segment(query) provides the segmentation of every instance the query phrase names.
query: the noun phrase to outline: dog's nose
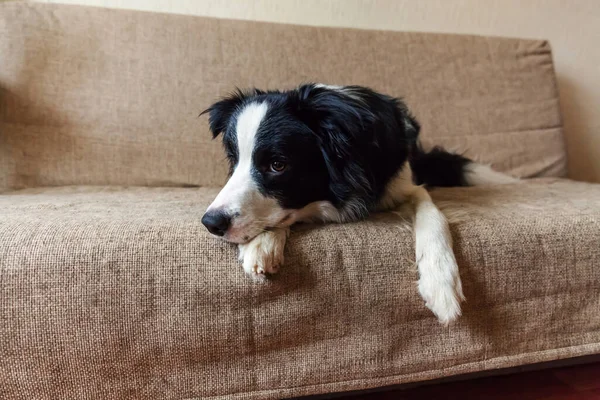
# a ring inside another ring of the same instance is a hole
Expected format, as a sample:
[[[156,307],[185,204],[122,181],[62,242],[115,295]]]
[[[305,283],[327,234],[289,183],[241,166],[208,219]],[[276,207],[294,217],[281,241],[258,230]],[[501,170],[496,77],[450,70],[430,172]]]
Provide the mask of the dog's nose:
[[[231,217],[226,213],[222,211],[216,210],[214,211],[209,211],[204,214],[201,221],[208,230],[211,233],[218,236],[223,236],[229,228],[231,221]]]

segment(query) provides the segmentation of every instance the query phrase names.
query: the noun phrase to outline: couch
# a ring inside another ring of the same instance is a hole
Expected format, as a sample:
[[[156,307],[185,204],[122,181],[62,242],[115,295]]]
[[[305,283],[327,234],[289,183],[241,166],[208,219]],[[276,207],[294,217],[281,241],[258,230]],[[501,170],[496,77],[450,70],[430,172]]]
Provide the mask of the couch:
[[[0,4],[0,399],[270,399],[376,388],[600,353],[600,185],[568,180],[564,136],[550,44],[542,40],[377,31],[285,25],[72,6],[9,2]],[[462,318],[448,327],[441,326],[418,297],[410,221],[386,212],[359,223],[294,228],[286,249],[286,266],[267,283],[255,283],[243,274],[234,246],[210,237],[199,218],[226,179],[227,167],[218,141],[213,141],[200,111],[235,87],[288,88],[307,81],[364,85],[405,99],[423,126],[423,142],[444,145],[524,180],[511,185],[437,189],[431,195],[449,217],[466,297]]]

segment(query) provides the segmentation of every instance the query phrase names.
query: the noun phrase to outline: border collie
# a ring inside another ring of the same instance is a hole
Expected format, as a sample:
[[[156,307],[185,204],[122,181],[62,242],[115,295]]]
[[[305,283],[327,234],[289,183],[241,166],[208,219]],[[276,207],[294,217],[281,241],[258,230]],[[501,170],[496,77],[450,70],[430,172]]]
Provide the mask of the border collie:
[[[464,300],[459,272],[452,248],[452,242],[447,220],[434,204],[426,188],[437,186],[465,186],[489,183],[510,183],[514,179],[461,156],[436,148],[426,153],[418,141],[420,126],[402,101],[360,86],[335,86],[319,84],[306,84],[289,91],[240,90],[216,103],[203,112],[209,114],[209,123],[214,139],[220,134],[230,166],[230,178],[204,214],[202,222],[211,233],[239,246],[240,260],[246,273],[258,279],[275,272],[284,262],[284,249],[290,226],[297,222],[313,221],[342,223],[366,218],[372,212],[394,209],[408,201],[415,207],[414,228],[419,277],[418,289],[427,306],[444,325],[461,315],[460,301]]]

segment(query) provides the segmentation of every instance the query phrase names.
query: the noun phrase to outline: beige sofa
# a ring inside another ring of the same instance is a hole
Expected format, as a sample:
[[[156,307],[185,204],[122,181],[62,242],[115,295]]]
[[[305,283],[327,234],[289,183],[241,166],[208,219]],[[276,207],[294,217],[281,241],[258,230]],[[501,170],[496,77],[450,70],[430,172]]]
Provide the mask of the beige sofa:
[[[0,9],[0,399],[169,399],[224,398],[269,399],[371,388],[600,353],[600,185],[568,181],[559,103],[549,44],[545,41],[305,27],[54,5],[2,3]],[[304,81],[365,85],[404,98],[422,123],[424,140],[459,150],[512,175],[530,179],[508,186],[435,190],[432,195],[451,220],[456,252],[467,298],[462,319],[448,328],[441,326],[418,298],[410,222],[384,213],[361,223],[296,228],[292,233],[281,273],[266,284],[255,284],[242,273],[233,246],[211,238],[200,223],[201,214],[227,176],[219,143],[211,140],[205,119],[196,117],[201,110],[234,87],[288,88]]]

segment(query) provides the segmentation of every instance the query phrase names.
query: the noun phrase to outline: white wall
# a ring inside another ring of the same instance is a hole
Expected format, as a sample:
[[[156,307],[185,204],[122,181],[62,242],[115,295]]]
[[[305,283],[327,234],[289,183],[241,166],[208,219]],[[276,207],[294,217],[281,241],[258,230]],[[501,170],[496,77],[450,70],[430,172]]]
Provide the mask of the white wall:
[[[600,182],[600,0],[41,0],[48,2],[82,4],[244,19],[315,25],[342,26],[377,29],[449,32],[550,39],[553,48],[559,82],[569,155],[570,176],[576,179]]]

